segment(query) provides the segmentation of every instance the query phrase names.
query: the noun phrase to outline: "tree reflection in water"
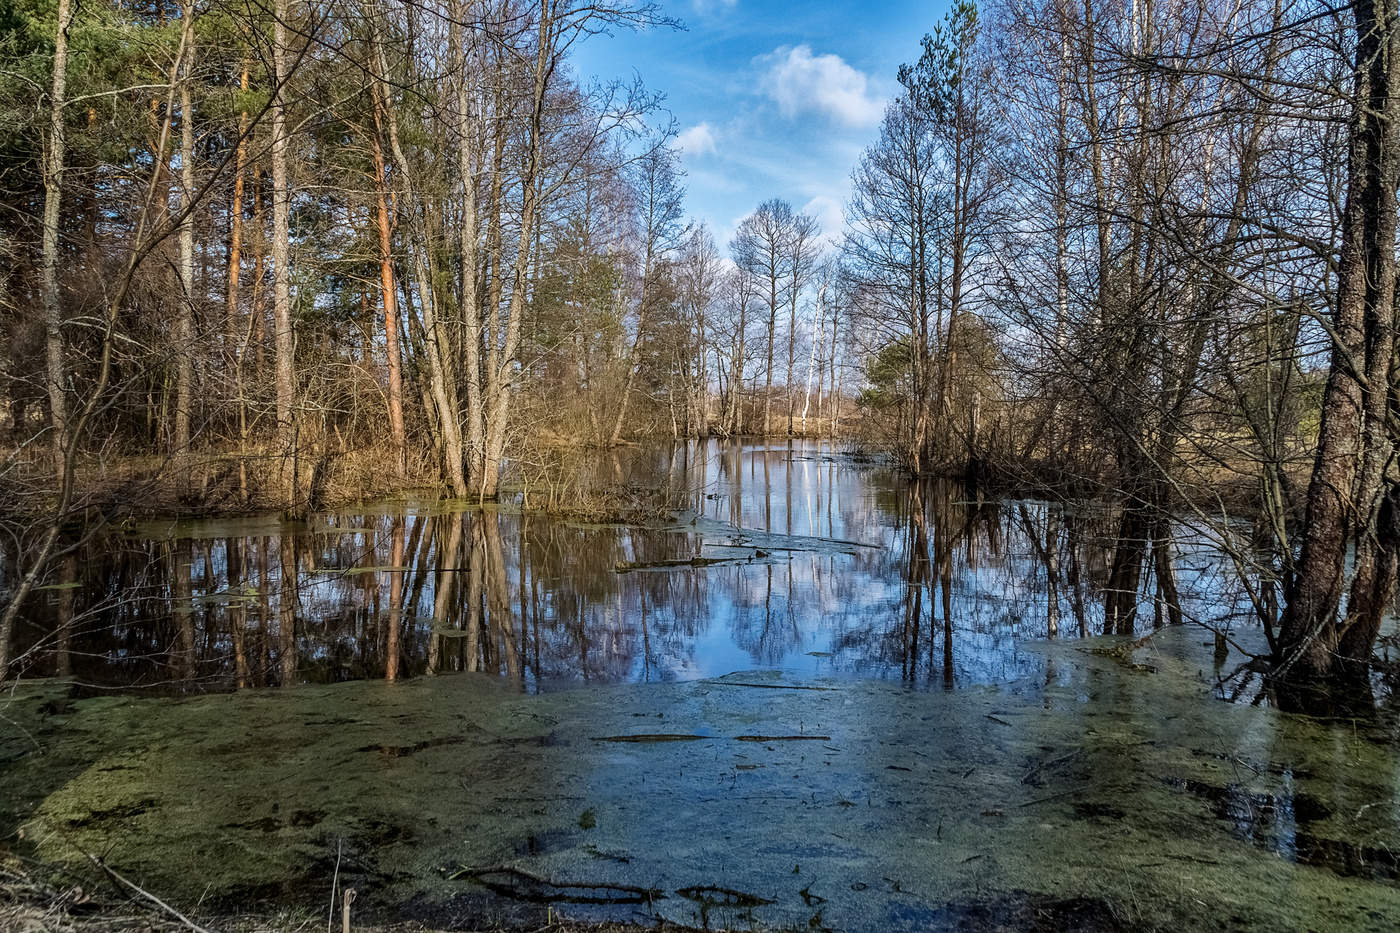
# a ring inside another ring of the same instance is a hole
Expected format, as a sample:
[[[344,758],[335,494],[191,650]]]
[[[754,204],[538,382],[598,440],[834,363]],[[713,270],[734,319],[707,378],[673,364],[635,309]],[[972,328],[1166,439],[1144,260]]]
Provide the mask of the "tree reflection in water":
[[[688,506],[675,523],[649,527],[588,525],[504,507],[462,510],[439,502],[407,502],[318,515],[301,525],[268,518],[175,523],[87,543],[18,638],[31,674],[67,672],[86,683],[163,690],[211,690],[483,670],[535,691],[565,684],[700,678],[748,668],[784,668],[802,673],[897,678],[920,687],[1003,682],[1044,668],[1042,656],[1020,649],[1025,640],[1100,634],[1107,609],[1118,626],[1131,617],[1139,634],[1165,617],[1151,547],[1133,574],[1124,569],[1119,517],[1093,505],[994,500],[949,482],[913,482],[886,468],[856,462],[826,442],[706,441],[638,451],[596,468],[669,493]],[[1227,620],[1248,615],[1226,559],[1179,527],[1167,552],[1175,563],[1179,604],[1187,617]],[[1137,579],[1129,601],[1109,581]]]

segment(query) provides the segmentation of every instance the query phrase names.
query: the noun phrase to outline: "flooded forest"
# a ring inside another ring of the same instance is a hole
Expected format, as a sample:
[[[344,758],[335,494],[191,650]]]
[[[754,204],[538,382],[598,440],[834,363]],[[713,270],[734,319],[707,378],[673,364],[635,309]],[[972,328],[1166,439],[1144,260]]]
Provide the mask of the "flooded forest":
[[[868,10],[845,4],[551,0],[0,0],[0,847],[0,930],[47,931],[846,930],[1396,930],[1400,915],[1400,298],[1396,291],[1400,0],[960,0]]]

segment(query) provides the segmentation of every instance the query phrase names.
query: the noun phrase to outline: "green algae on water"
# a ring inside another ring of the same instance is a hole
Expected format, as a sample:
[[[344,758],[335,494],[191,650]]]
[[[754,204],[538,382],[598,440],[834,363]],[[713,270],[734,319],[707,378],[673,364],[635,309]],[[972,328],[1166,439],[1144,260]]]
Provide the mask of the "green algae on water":
[[[309,905],[322,899],[335,872],[379,910],[511,896],[508,891],[646,890],[662,893],[646,904],[647,915],[687,924],[874,930],[946,923],[977,914],[1018,917],[1033,906],[1134,929],[1394,929],[1400,922],[1400,887],[1381,853],[1400,851],[1400,770],[1391,737],[1370,726],[1329,723],[1215,701],[1189,654],[1150,645],[1138,653],[1160,673],[1135,673],[1113,658],[1047,643],[1045,678],[945,693],[920,693],[873,681],[798,681],[757,671],[692,683],[615,686],[528,697],[486,676],[467,675],[170,700],[103,697],[71,701],[65,714],[51,713],[65,684],[20,685],[6,703],[0,796],[28,854],[48,865],[80,869],[88,852],[178,903]],[[593,741],[637,734],[636,722],[659,714],[682,742]],[[493,870],[497,891],[471,878]],[[822,689],[735,689],[738,684]],[[585,909],[566,894],[557,909]]]

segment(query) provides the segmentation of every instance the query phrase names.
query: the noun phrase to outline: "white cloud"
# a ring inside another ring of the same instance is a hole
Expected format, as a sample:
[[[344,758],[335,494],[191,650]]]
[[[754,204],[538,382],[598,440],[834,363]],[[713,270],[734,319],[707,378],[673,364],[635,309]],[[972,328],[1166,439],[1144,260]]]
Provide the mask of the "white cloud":
[[[678,149],[686,156],[695,157],[708,153],[713,154],[716,150],[716,137],[708,122],[702,122],[683,131],[677,135],[675,142]]]
[[[727,9],[732,8],[737,4],[738,0],[692,0],[691,4],[693,9],[698,13],[704,14],[712,11],[718,8]]]
[[[816,195],[802,207],[802,212],[815,217],[820,225],[823,235],[832,244],[838,240],[845,227],[844,209],[841,199],[828,195]]]
[[[806,111],[824,113],[849,126],[869,126],[879,122],[885,102],[871,91],[869,77],[834,54],[814,55],[810,46],[804,44],[793,47],[784,46],[755,60],[767,68],[760,80],[760,90],[778,104],[784,116],[791,117]]]

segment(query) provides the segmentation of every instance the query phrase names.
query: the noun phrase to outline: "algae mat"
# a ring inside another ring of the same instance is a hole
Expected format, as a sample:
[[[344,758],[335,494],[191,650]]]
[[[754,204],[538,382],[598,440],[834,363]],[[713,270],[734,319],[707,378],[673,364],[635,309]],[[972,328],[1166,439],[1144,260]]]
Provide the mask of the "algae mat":
[[[389,684],[367,682],[188,699],[66,698],[66,684],[22,685],[4,701],[0,732],[0,798],[11,845],[51,866],[83,865],[88,852],[175,903],[236,911],[257,905],[323,904],[333,876],[359,890],[360,904],[385,917],[414,916],[461,928],[544,912],[729,928],[874,930],[947,928],[1400,929],[1400,799],[1395,745],[1375,727],[1326,723],[1213,701],[1195,665],[1155,656],[1155,674],[1068,646],[1044,645],[1046,677],[995,687],[925,694],[878,682],[790,680],[778,672],[750,672],[684,684],[616,686],[526,697],[485,676],[463,675]]]

